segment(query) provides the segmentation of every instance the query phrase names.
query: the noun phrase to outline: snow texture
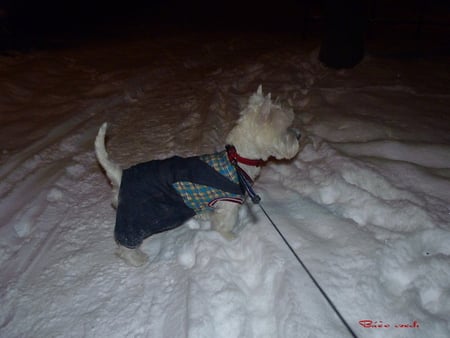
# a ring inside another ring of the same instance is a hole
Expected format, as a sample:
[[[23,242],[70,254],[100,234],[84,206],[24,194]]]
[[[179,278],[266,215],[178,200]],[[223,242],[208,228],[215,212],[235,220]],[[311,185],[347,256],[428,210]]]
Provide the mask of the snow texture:
[[[449,63],[447,59],[398,61],[368,56],[357,68],[342,72],[328,70],[318,64],[316,44],[288,38],[249,34],[221,37],[190,35],[88,44],[77,48],[0,56],[0,200],[0,337],[216,337],[295,338],[349,337],[347,331],[257,206],[248,201],[241,210],[237,239],[228,242],[211,230],[207,220],[192,220],[182,227],[147,238],[142,248],[151,258],[151,263],[139,269],[127,266],[114,255],[113,227],[116,214],[110,204],[110,185],[95,160],[93,140],[102,121],[110,122],[108,146],[112,158],[125,167],[141,161],[179,155],[197,155],[223,149],[225,137],[258,84],[296,112],[295,126],[303,130],[303,149],[293,161],[267,164],[255,186],[265,208],[359,337],[450,337],[450,101],[450,75],[440,71]],[[359,322],[364,320],[383,327],[366,328]]]

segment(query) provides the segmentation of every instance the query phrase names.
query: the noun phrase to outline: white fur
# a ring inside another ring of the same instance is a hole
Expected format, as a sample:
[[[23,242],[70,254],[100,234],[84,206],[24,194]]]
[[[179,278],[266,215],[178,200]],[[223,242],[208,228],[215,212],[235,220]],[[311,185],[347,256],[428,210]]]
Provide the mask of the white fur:
[[[112,202],[113,206],[117,208],[118,202],[118,196],[121,180],[122,174],[122,170],[120,166],[110,160],[107,152],[105,146],[105,138],[107,126],[107,123],[103,123],[99,130],[99,131],[95,140],[95,148],[97,159],[105,171],[107,176],[111,182],[113,195]]]
[[[231,131],[226,139],[226,143],[234,145],[239,155],[246,158],[267,160],[270,156],[279,159],[291,159],[299,152],[299,144],[296,132],[290,129],[295,116],[292,110],[283,108],[279,105],[272,102],[270,94],[264,97],[261,85],[256,92],[250,97],[248,105],[241,113],[236,125]],[[113,187],[113,205],[117,207],[118,195],[123,170],[116,164],[110,160],[105,148],[105,137],[107,125],[105,122],[101,127],[95,141],[95,148],[98,161],[104,169]],[[227,202],[218,202],[211,216],[212,227],[226,238],[231,239],[235,237],[232,231],[238,220],[238,204]],[[130,249],[119,246],[117,254],[129,264],[135,266],[139,266],[145,263],[149,258],[139,249]],[[257,177],[260,171],[260,167],[248,166],[241,163],[241,166],[253,180]]]

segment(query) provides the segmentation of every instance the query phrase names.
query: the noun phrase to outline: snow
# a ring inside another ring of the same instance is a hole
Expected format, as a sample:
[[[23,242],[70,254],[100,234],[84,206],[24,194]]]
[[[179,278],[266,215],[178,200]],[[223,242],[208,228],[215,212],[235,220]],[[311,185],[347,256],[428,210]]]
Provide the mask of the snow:
[[[77,47],[0,56],[1,164],[0,168],[0,337],[309,337],[349,337],[348,332],[260,210],[248,201],[241,210],[237,238],[229,242],[211,230],[209,222],[192,220],[180,228],[151,237],[142,245],[152,262],[141,269],[127,266],[114,255],[113,227],[116,214],[110,204],[110,186],[96,162],[93,150],[94,136],[102,121],[109,121],[108,148],[112,158],[124,166],[153,158],[208,153],[222,148],[225,137],[248,98],[260,83],[284,104],[292,107],[296,114],[295,126],[303,130],[303,150],[293,161],[267,164],[255,186],[267,211],[359,337],[450,337],[450,119],[448,115],[450,79],[447,58],[398,59],[369,55],[354,70],[334,71],[323,68],[317,61],[317,43],[279,34],[212,35],[202,34],[174,35],[85,43]],[[383,327],[365,328],[359,321],[372,321],[370,325]]]

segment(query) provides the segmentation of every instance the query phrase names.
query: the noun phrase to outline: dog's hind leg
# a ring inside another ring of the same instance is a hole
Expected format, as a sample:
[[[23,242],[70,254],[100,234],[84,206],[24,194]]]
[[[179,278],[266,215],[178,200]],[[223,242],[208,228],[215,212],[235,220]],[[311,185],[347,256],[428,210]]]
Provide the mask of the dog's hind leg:
[[[118,247],[116,251],[116,255],[121,258],[129,265],[137,267],[141,266],[148,262],[149,258],[145,253],[138,248],[132,249],[126,247],[121,245],[118,245]]]
[[[112,204],[117,208],[118,202],[118,196],[121,180],[122,174],[122,170],[119,165],[110,160],[105,146],[105,138],[107,126],[107,123],[104,123],[100,128],[97,136],[95,140],[95,148],[97,159],[100,164],[105,171],[107,176],[111,182],[112,186],[113,199]]]

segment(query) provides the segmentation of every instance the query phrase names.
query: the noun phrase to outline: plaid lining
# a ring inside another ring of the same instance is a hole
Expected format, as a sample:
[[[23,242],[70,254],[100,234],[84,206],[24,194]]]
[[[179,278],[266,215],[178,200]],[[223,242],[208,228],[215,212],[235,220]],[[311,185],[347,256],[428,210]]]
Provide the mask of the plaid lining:
[[[243,204],[243,196],[238,194],[229,193],[209,186],[194,183],[186,181],[173,182],[173,186],[178,193],[183,199],[186,205],[197,213],[201,213],[207,209],[212,209],[217,202],[223,200]],[[235,169],[228,159],[226,151],[202,156],[198,158],[206,163],[218,172],[235,183],[240,184]]]

